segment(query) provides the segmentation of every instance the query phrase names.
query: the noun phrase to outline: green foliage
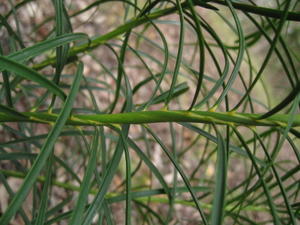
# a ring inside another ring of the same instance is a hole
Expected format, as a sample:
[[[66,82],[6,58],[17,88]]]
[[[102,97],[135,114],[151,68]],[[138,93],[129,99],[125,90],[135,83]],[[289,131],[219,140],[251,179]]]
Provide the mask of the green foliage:
[[[298,224],[300,219],[300,140],[300,78],[298,72],[300,68],[300,41],[294,38],[299,34],[300,11],[299,0],[253,1],[209,0],[162,1],[152,0],[130,0],[66,1],[62,0],[42,1],[26,0],[12,1],[2,4],[7,9],[0,17],[0,70],[2,74],[0,94],[0,188],[1,192],[0,225],[17,224],[119,224]],[[14,179],[21,180],[21,185],[15,185]],[[90,32],[90,24],[94,33]]]

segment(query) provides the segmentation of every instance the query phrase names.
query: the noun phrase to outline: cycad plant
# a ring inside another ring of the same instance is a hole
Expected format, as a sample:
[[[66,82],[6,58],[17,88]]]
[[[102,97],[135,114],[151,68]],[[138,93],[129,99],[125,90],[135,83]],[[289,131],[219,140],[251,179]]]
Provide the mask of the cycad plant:
[[[0,225],[23,224],[29,225],[52,224],[88,225],[93,224],[263,224],[299,224],[300,214],[300,145],[299,82],[300,56],[300,8],[298,0],[249,1],[215,0],[92,0],[88,1],[64,0],[1,1],[0,40],[1,100],[0,111],[1,131],[0,141]]]

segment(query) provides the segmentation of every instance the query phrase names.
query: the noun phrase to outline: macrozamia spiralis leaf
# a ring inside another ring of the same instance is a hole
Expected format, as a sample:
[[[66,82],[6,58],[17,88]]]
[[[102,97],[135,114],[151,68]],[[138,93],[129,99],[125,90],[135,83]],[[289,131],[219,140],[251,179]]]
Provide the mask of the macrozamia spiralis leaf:
[[[299,84],[300,54],[299,36],[300,8],[299,1],[283,0],[264,1],[200,0],[99,0],[93,1],[35,0],[11,1],[2,3],[7,12],[0,12],[0,70],[2,74],[0,94],[0,190],[4,193],[0,208],[0,224],[7,225],[11,223],[36,224],[172,224],[297,224],[300,218],[299,198],[300,144]],[[22,180],[21,186],[15,187],[11,177]]]

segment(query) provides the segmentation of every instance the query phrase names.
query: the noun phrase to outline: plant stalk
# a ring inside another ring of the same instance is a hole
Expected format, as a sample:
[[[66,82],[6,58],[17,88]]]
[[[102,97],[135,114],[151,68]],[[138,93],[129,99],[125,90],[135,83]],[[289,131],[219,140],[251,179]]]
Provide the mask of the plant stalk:
[[[125,124],[142,124],[166,122],[186,122],[214,124],[237,126],[265,126],[286,127],[289,120],[289,114],[277,114],[263,119],[259,119],[262,114],[239,113],[235,112],[219,112],[205,111],[161,110],[156,111],[147,111],[123,113],[111,114],[72,114],[67,121],[66,125],[83,126],[97,126],[102,125]],[[7,114],[3,112],[0,112],[0,122],[20,122],[43,123],[50,124],[56,121],[58,114],[42,112],[22,112],[23,117],[20,117],[13,114]],[[300,114],[296,114],[292,127],[300,127]]]

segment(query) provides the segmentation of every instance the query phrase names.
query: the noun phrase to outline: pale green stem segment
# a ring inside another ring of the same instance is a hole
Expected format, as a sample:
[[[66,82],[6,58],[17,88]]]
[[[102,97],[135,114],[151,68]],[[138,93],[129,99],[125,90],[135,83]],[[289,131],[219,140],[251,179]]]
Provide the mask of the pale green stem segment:
[[[125,124],[141,124],[165,122],[187,122],[215,124],[219,124],[237,126],[271,126],[286,127],[289,119],[289,114],[276,114],[264,119],[259,119],[262,114],[239,113],[233,112],[222,112],[200,111],[175,111],[161,110],[159,111],[150,111],[134,112],[114,114],[84,114],[86,115],[73,114],[67,121],[66,125],[84,126],[89,125],[95,126],[100,125]],[[58,114],[39,112],[25,112],[21,114],[25,117],[18,117],[12,114],[9,115],[3,112],[0,112],[0,122],[24,122],[47,123],[53,123],[57,118]],[[300,127],[300,114],[296,114],[292,127]]]
[[[169,199],[161,194],[165,194],[164,189],[157,189],[153,190],[132,191],[132,197],[135,201],[148,202],[150,201],[154,203],[168,203]],[[73,184],[64,182],[60,182],[56,180],[52,180],[52,184],[57,187],[66,189],[70,191],[78,192],[80,191],[80,187]],[[105,196],[109,203],[119,202],[125,200],[125,195],[123,194],[108,192]],[[0,172],[8,176],[22,179],[27,175],[17,171],[0,169]],[[262,206],[251,205],[249,204],[242,209],[249,211],[268,212],[269,208]],[[191,201],[176,199],[174,204],[180,204],[182,205],[195,207],[195,203]],[[189,192],[186,187],[177,187],[177,193]],[[195,187],[194,185],[193,189],[201,191],[207,191],[210,189],[207,187]],[[97,189],[90,189],[88,194],[95,195],[100,191]],[[45,183],[45,176],[38,176],[37,181],[41,183]],[[202,207],[207,209],[211,209],[213,205],[209,204],[201,203]],[[230,204],[226,206],[226,211],[231,211],[234,206]],[[173,189],[169,186],[169,190]],[[151,196],[151,198],[148,197]]]

